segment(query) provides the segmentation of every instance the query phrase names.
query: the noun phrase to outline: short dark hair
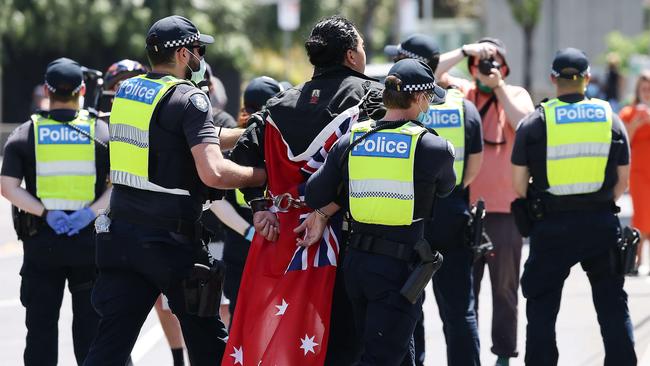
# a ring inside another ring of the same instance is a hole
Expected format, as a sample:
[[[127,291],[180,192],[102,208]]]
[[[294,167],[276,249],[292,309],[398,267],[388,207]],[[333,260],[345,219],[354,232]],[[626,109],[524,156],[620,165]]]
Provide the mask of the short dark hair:
[[[412,104],[415,99],[415,94],[408,92],[401,92],[394,90],[398,86],[402,86],[402,80],[397,77],[392,75],[386,77],[385,84],[386,88],[384,89],[382,99],[384,104],[386,108],[391,109],[406,109],[410,108]]]
[[[343,63],[347,51],[356,49],[358,46],[358,33],[354,24],[349,20],[339,15],[323,18],[314,26],[309,37],[305,42],[305,48],[309,57],[311,64],[318,67],[332,66]]]
[[[173,63],[174,59],[175,59],[174,55],[178,48],[164,48],[159,46],[157,52],[152,46],[151,48],[147,47],[147,55],[149,62],[152,67],[159,65]]]
[[[62,103],[68,103],[73,101],[79,99],[80,95],[79,92],[76,93],[72,95],[64,95],[66,96],[56,94],[52,92],[49,93],[49,98],[51,102]]]

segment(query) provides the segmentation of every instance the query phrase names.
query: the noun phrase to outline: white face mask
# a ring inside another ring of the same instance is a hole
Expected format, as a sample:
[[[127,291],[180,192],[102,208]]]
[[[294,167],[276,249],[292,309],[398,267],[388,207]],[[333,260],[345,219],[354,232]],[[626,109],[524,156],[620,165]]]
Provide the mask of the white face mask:
[[[193,83],[197,84],[204,80],[206,78],[204,77],[207,67],[207,66],[204,58],[200,58],[202,59],[199,59],[199,70],[197,71],[192,70],[192,69],[189,65],[189,63],[185,65],[189,68],[190,72],[191,70],[191,75],[190,79]],[[189,52],[193,57],[198,59],[199,58],[195,56],[193,52]]]

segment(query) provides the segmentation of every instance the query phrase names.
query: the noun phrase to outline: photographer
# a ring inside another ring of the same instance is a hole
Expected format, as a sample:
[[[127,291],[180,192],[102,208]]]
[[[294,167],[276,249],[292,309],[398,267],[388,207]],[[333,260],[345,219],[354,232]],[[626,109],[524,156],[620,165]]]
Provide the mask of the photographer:
[[[484,158],[482,168],[470,187],[470,201],[474,202],[479,198],[484,198],[488,214],[485,220],[485,227],[495,246],[494,256],[477,261],[474,270],[474,280],[476,303],[478,308],[478,294],[485,264],[489,266],[494,302],[492,325],[493,345],[491,349],[498,357],[497,365],[507,365],[509,357],[516,357],[517,303],[517,297],[522,240],[516,228],[510,210],[510,202],[516,198],[510,177],[510,159],[517,123],[526,115],[534,110],[533,103],[527,91],[519,86],[508,85],[504,79],[510,72],[506,59],[506,50],[501,40],[493,38],[484,38],[473,44],[465,45],[458,49],[442,54],[436,73],[442,83],[459,88],[468,100],[476,105],[482,120],[484,144]],[[468,68],[473,80],[467,80],[450,76],[446,72],[463,59],[468,56]]]

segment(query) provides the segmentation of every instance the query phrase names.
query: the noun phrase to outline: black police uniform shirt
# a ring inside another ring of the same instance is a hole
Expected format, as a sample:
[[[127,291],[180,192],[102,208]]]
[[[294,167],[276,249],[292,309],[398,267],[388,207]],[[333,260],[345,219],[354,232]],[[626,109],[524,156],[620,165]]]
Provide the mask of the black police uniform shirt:
[[[455,175],[453,169],[453,149],[446,140],[430,133],[425,133],[420,138],[416,147],[414,162],[414,182],[415,194],[414,221],[411,225],[403,226],[391,226],[368,224],[353,222],[352,231],[399,242],[414,243],[423,235],[424,219],[430,218],[433,212],[432,207],[435,196],[444,197],[451,193],[455,186]],[[310,208],[322,208],[331,202],[335,202],[345,210],[349,209],[348,189],[349,185],[348,160],[343,154],[350,144],[350,133],[345,133],[335,144],[330,151],[325,162],[318,171],[309,178],[305,192],[305,199]]]
[[[425,227],[425,237],[429,243],[439,250],[459,245],[459,241],[463,239],[463,230],[469,217],[468,209],[469,207],[469,188],[463,188],[462,184],[456,186],[450,195],[435,202],[433,219],[428,221]],[[483,152],[483,140],[480,114],[474,104],[467,100],[463,100],[465,123],[464,154],[466,163],[469,155]],[[465,163],[464,170],[468,167]]]
[[[218,130],[213,121],[212,111],[207,96],[198,88],[185,84],[178,85],[160,101],[157,111],[150,124],[149,180],[162,187],[188,189],[192,196],[184,196],[141,190],[122,185],[115,185],[111,199],[111,208],[117,211],[130,212],[134,214],[195,222],[200,217],[205,199],[204,191],[205,187],[199,178],[191,152],[191,148],[202,143],[219,144]],[[156,79],[166,75],[149,73],[148,77]],[[197,102],[198,98],[205,99]]]
[[[242,270],[246,260],[250,246],[250,242],[243,236],[226,225],[224,225],[225,237],[224,243],[223,258],[224,262]],[[236,212],[245,220],[251,224],[253,221],[253,214],[251,209],[247,207],[241,207],[237,201],[235,190],[226,191],[224,199],[233,206]]]
[[[16,128],[8,138],[4,148],[4,155],[1,175],[25,180],[25,189],[32,195],[36,197],[36,164],[33,122],[29,120]],[[95,143],[96,182],[95,187],[95,199],[99,198],[107,188],[109,172],[109,155],[108,148]],[[78,111],[67,109],[54,110],[39,112],[43,117],[62,122],[69,122],[75,119]],[[97,119],[95,133],[96,139],[108,145],[109,136],[108,125],[105,121]]]
[[[542,196],[551,199],[555,197],[544,191],[549,188],[547,176],[546,154],[547,136],[543,109],[539,106],[535,111],[523,119],[518,126],[515,139],[511,161],[514,165],[527,166],[533,179],[532,185],[529,189],[530,194],[534,196]],[[621,165],[628,165],[630,161],[628,138],[625,128],[617,114],[613,113],[612,134],[612,141],[605,172],[605,180],[600,190],[594,193],[578,195],[570,195],[560,197],[565,202],[581,202],[586,201],[590,202],[613,201],[614,197],[614,188],[618,180],[617,167]],[[562,102],[575,103],[585,99],[583,94],[568,94],[558,97]]]
[[[264,167],[264,140],[265,118],[271,116],[283,138],[295,155],[302,153],[323,128],[340,113],[353,106],[358,104],[369,90],[383,91],[383,85],[363,74],[341,65],[327,67],[316,67],[310,81],[279,93],[268,101],[262,112],[253,114],[249,120],[247,129],[239,140],[231,155],[232,160],[241,165],[259,167]],[[264,188],[246,188],[242,189],[247,201],[264,195]]]

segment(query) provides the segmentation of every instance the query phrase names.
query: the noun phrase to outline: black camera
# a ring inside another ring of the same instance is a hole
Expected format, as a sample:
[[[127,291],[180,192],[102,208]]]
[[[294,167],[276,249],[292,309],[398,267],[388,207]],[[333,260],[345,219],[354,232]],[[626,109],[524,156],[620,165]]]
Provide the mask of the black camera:
[[[489,58],[485,59],[480,59],[478,64],[478,68],[480,73],[487,76],[491,74],[491,70],[494,68],[498,69],[501,65],[492,58]]]

